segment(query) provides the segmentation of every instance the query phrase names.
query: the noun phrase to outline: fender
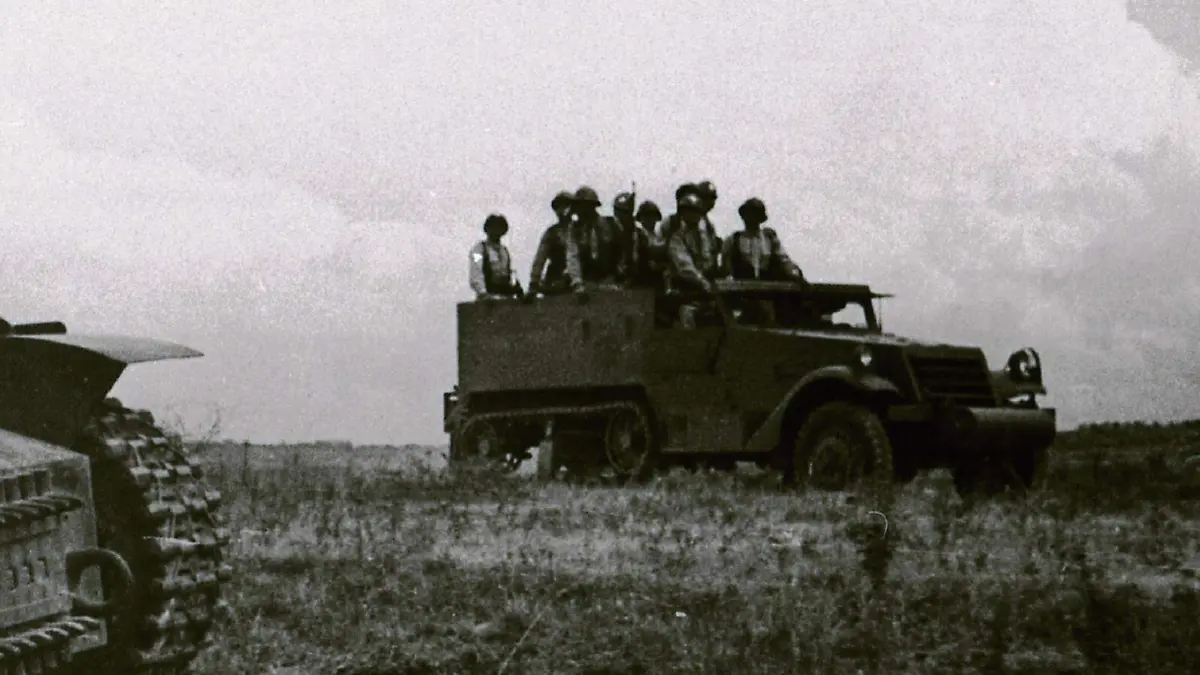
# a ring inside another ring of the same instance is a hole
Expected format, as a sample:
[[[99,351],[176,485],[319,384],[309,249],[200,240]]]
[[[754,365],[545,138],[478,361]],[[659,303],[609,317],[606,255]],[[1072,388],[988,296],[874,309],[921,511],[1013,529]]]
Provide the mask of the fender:
[[[73,349],[92,353],[124,365],[164,360],[191,358],[204,356],[202,352],[173,342],[149,338],[115,335],[43,334],[37,335],[16,335],[4,338],[0,345],[0,351],[7,352],[11,346],[5,343],[40,342],[54,343]]]
[[[130,364],[203,356],[201,352],[175,343],[153,339],[121,336],[52,334],[43,333],[35,335],[10,335],[0,338],[0,428],[58,445],[70,446],[126,368]]]
[[[771,452],[777,448],[783,423],[793,401],[813,387],[833,383],[849,386],[856,391],[867,394],[893,393],[899,395],[899,391],[890,381],[874,373],[864,372],[860,368],[844,365],[834,365],[820,368],[806,375],[797,382],[745,445],[745,450],[749,452]]]

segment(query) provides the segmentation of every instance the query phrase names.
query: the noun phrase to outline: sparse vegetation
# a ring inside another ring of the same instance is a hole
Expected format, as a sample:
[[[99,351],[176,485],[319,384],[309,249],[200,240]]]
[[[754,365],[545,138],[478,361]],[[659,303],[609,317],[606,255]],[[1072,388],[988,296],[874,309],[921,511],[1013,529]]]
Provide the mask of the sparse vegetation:
[[[790,492],[754,474],[672,474],[645,488],[589,488],[539,484],[527,478],[442,473],[434,459],[413,462],[419,448],[334,450],[213,446],[200,453],[210,479],[222,492],[234,542],[228,555],[238,572],[227,593],[235,614],[197,665],[198,673],[800,673],[1187,673],[1200,665],[1200,586],[1190,567],[1200,555],[1195,484],[1179,462],[1198,450],[1189,425],[1121,432],[1121,443],[1108,443],[1110,429],[1090,428],[1064,435],[1043,492],[1030,499],[963,504],[944,472],[925,475],[892,495],[856,496]]]

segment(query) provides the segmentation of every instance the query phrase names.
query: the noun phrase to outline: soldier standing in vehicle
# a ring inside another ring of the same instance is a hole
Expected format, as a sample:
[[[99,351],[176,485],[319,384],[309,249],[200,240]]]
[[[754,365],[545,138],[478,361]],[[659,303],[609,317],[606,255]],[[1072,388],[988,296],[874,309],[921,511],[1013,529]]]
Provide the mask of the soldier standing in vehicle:
[[[501,240],[509,228],[507,220],[502,214],[491,214],[485,220],[483,227],[486,237],[471,249],[470,258],[470,285],[477,295],[477,299],[520,296],[523,292],[518,282],[513,278],[510,253]]]
[[[686,183],[679,186],[675,192],[675,198],[677,207],[677,211],[666,218],[662,223],[659,232],[659,238],[664,244],[669,241],[672,234],[679,226],[679,222],[678,206],[682,198],[688,194],[698,194],[698,187],[694,184]]]
[[[577,190],[571,207],[575,217],[568,231],[566,254],[566,272],[572,290],[583,291],[589,286],[615,286],[619,279],[622,256],[622,249],[619,230],[615,220],[600,216],[597,210],[601,203],[595,190],[588,186],[582,186]]]
[[[640,227],[645,237],[647,248],[647,254],[645,275],[648,280],[648,285],[658,288],[662,287],[666,268],[666,243],[656,232],[658,223],[662,221],[663,215],[656,203],[647,200],[641,203],[637,210],[634,220]]]
[[[618,194],[613,203],[613,218],[620,232],[622,249],[621,278],[625,284],[636,287],[654,285],[652,274],[652,235],[642,228],[635,218],[635,196],[627,191]]]
[[[715,232],[715,227],[710,221],[711,212],[715,207],[718,197],[717,189],[714,183],[709,180],[704,180],[695,185],[696,190],[703,202],[704,206],[704,217]]]
[[[546,229],[539,243],[530,274],[529,287],[531,294],[542,293],[547,295],[562,292],[568,289],[569,284],[566,274],[566,257],[567,239],[571,222],[571,205],[574,198],[571,192],[563,190],[552,199],[551,206],[558,220]]]
[[[678,207],[679,225],[672,233],[667,243],[667,250],[672,287],[687,292],[700,291],[708,296],[715,292],[713,280],[719,273],[718,251],[707,228],[702,225],[704,217],[703,201],[697,194],[685,194],[679,201]],[[679,323],[686,328],[694,328],[701,308],[698,302],[690,301],[682,304],[679,311]]]
[[[647,200],[642,202],[637,209],[634,219],[652,236],[656,233],[658,223],[662,221],[663,216],[661,211],[655,202]]]
[[[804,283],[805,279],[800,269],[787,254],[775,230],[762,226],[768,219],[765,203],[753,196],[740,206],[738,212],[743,221],[744,229],[734,232],[724,243],[721,259],[721,275],[740,280],[788,281]]]

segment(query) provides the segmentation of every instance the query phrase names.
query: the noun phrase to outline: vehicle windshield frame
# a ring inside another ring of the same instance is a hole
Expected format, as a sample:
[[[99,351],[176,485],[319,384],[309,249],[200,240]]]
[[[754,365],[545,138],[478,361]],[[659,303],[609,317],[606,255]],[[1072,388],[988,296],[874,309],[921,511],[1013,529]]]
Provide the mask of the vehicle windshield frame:
[[[774,327],[787,328],[819,328],[876,333],[883,332],[875,308],[875,300],[892,296],[888,294],[874,292],[867,285],[847,284],[813,283],[804,286],[788,282],[727,280],[716,281],[717,292],[729,303],[736,304],[738,300],[764,299],[773,303],[778,311],[780,301],[790,306],[809,305],[812,310],[804,313],[813,316],[812,320],[798,320],[796,315],[786,311],[782,317],[775,311],[781,323]],[[816,317],[831,315],[841,311],[852,304],[857,304],[862,310],[866,326],[853,326],[826,322]]]

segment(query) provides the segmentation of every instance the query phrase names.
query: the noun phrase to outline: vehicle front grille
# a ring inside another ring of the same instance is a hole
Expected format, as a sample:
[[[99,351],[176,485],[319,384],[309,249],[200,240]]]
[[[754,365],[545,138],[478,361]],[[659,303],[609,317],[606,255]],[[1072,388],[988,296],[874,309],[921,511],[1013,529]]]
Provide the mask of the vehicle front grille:
[[[924,400],[945,400],[962,405],[976,407],[993,407],[997,403],[985,361],[980,358],[948,356],[937,356],[909,354],[908,359],[919,390]]]

